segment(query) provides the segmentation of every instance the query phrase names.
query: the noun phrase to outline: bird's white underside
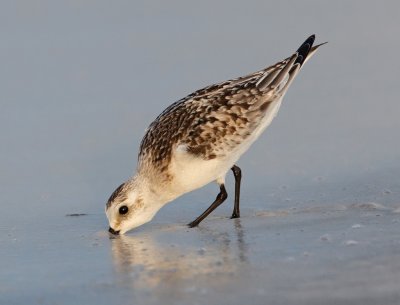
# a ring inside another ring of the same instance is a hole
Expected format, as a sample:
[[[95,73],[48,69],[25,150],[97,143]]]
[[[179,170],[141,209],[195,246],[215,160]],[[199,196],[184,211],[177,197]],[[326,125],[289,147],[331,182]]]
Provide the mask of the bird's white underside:
[[[269,126],[279,110],[283,97],[282,97],[271,103],[261,123],[248,138],[239,145],[237,147],[234,151],[224,158],[218,158],[210,160],[205,160],[197,157],[192,154],[187,152],[185,145],[179,145],[173,155],[170,166],[170,172],[174,178],[172,189],[176,196],[177,197],[183,194],[204,186],[210,182],[215,181],[219,184],[224,183],[226,174],[230,169],[257,139],[265,129]]]

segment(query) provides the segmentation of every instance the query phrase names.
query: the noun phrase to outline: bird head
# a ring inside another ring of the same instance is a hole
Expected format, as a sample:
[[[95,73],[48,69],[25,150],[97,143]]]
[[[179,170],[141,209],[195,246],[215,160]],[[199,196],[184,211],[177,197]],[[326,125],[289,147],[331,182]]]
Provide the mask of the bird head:
[[[150,221],[154,216],[160,207],[154,202],[148,202],[150,201],[155,201],[149,196],[148,192],[144,191],[142,186],[134,181],[133,179],[120,185],[111,195],[106,205],[105,211],[109,222],[109,232],[115,234],[124,234],[124,233]]]

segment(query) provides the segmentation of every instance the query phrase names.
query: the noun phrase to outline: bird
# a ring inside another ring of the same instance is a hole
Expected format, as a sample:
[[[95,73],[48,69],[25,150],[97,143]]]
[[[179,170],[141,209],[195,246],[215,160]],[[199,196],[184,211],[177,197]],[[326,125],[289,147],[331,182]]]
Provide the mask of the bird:
[[[184,194],[202,187],[214,181],[219,185],[219,192],[212,204],[199,216],[187,225],[191,228],[196,227],[214,210],[226,200],[228,196],[225,186],[225,176],[232,170],[235,180],[235,192],[232,219],[240,217],[240,197],[242,170],[235,164],[268,126],[277,114],[285,94],[302,67],[323,43],[313,46],[316,35],[310,35],[291,56],[273,65],[248,75],[211,85],[196,91],[170,105],[150,124],[140,144],[137,167],[135,174],[115,189],[107,201],[105,210],[109,223],[109,232],[116,235],[123,234],[152,220],[155,215],[163,206]]]

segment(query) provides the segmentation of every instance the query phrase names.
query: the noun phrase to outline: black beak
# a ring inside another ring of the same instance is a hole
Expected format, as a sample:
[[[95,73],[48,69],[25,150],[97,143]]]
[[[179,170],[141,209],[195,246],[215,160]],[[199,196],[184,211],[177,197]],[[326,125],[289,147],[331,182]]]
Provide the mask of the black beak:
[[[113,234],[115,235],[119,235],[119,232],[121,231],[116,231],[112,228],[110,226],[108,231]]]

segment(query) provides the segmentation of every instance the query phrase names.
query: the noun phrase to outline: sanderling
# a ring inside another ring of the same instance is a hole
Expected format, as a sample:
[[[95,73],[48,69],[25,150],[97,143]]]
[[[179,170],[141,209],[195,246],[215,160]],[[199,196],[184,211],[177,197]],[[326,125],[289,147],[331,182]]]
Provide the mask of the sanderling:
[[[183,194],[201,187],[213,181],[218,183],[220,191],[215,200],[205,212],[188,225],[194,228],[227,198],[227,193],[224,185],[226,173],[231,169],[235,178],[235,194],[232,218],[240,217],[239,207],[241,172],[240,168],[235,164],[241,156],[269,125],[278,112],[282,99],[291,83],[304,63],[314,54],[320,45],[313,46],[315,36],[311,35],[293,55],[271,66],[251,74],[203,88],[174,103],[164,110],[150,125],[141,143],[136,174],[113,192],[106,205],[106,212],[109,222],[109,232],[114,234],[123,233],[150,221],[162,206]]]

